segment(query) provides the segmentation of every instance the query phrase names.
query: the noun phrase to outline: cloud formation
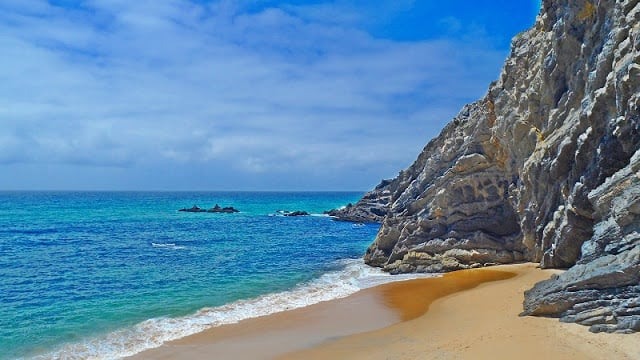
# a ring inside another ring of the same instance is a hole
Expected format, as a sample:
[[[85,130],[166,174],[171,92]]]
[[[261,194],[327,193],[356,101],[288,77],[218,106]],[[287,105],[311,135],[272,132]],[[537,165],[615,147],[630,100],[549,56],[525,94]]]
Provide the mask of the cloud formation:
[[[462,104],[479,97],[497,74],[506,50],[474,30],[468,28],[465,37],[437,37],[416,41],[404,41],[372,35],[371,29],[412,8],[414,1],[381,1],[374,7],[358,1],[339,1],[297,5],[229,0],[198,2],[187,0],[87,0],[72,6],[65,2],[6,0],[0,5],[0,124],[0,172],[12,175],[0,178],[0,188],[127,189],[365,189],[409,164],[424,144],[455,114]],[[444,17],[442,23],[458,32],[465,30],[458,20]],[[38,181],[36,175],[45,172],[52,175]]]

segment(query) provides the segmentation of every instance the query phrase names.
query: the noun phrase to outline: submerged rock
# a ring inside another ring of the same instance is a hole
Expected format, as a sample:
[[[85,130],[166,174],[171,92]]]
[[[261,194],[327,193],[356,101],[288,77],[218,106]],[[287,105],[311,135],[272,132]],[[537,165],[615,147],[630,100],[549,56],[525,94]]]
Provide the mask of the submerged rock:
[[[539,284],[526,293],[524,314],[553,316],[591,326],[592,331],[638,331],[640,327],[638,300],[640,296],[640,96],[640,2],[636,0],[543,0],[541,11],[533,28],[516,36],[499,79],[491,85],[484,98],[463,108],[438,136],[429,142],[413,164],[394,179],[385,181],[356,204],[333,213],[339,219],[357,221],[382,221],[381,229],[364,257],[366,262],[392,272],[437,272],[524,261],[539,262],[542,268],[568,268],[567,272]]]

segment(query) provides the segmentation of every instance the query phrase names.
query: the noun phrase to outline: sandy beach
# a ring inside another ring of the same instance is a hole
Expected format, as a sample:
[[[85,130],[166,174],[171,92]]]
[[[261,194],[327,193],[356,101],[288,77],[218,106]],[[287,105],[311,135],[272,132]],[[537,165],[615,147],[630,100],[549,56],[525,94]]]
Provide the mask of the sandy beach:
[[[640,334],[592,334],[584,326],[560,323],[557,319],[526,317],[518,317],[522,309],[523,292],[536,282],[550,277],[557,270],[540,270],[533,264],[520,264],[454,272],[437,278],[421,279],[392,283],[361,291],[349,297],[216,328],[194,335],[136,355],[133,359],[173,359],[178,358],[201,359],[410,359],[569,359],[640,359]]]

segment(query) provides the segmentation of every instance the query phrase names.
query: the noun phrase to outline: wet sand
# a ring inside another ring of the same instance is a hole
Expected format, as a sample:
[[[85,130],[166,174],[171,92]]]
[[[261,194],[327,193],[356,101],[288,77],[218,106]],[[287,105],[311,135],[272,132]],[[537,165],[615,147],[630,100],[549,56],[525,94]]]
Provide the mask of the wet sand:
[[[349,297],[215,328],[136,355],[133,359],[174,359],[178,358],[201,359],[410,359],[599,359],[640,359],[640,334],[626,335],[590,334],[585,327],[573,324],[562,324],[556,319],[517,317],[522,308],[523,292],[536,282],[547,278],[556,271],[537,269],[533,263],[454,272],[438,278],[420,279],[387,284],[364,290]]]
[[[131,359],[250,359],[270,359],[294,351],[312,347],[330,340],[386,327],[401,321],[401,315],[384,304],[375,291],[364,290],[345,298],[320,303],[306,307],[261,317],[244,320],[238,323],[216,327],[194,335],[168,343],[159,348],[146,351],[135,356]]]

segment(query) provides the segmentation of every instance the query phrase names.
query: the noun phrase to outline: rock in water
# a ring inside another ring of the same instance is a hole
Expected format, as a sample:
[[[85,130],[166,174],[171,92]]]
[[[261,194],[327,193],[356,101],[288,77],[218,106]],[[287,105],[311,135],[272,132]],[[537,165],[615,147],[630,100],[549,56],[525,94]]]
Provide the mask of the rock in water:
[[[207,210],[201,208],[196,205],[193,205],[193,207],[180,209],[177,211],[183,212],[204,213],[204,212],[213,213],[236,213],[240,211],[238,210],[233,207],[227,207],[221,208],[217,203],[214,207]]]
[[[212,208],[211,208],[206,212],[213,213],[236,213],[240,211],[238,210],[233,207],[221,207],[217,204]]]
[[[500,78],[492,84],[484,98],[465,107],[423,150],[413,165],[368,194],[345,214],[371,214],[370,203],[379,206],[383,226],[364,257],[366,262],[393,272],[437,272],[522,261],[535,261],[545,268],[569,268],[567,272],[539,284],[526,293],[525,314],[553,316],[591,326],[592,331],[640,331],[640,159],[640,0],[544,0],[541,11],[533,28],[515,37]]]
[[[178,211],[183,212],[193,212],[197,213],[202,212],[206,212],[206,210],[198,207],[197,205],[193,205],[193,207],[189,208],[183,208],[178,210]]]
[[[285,212],[283,216],[290,217],[308,216],[311,215],[307,212],[305,211],[295,210],[297,211],[289,212]]]

